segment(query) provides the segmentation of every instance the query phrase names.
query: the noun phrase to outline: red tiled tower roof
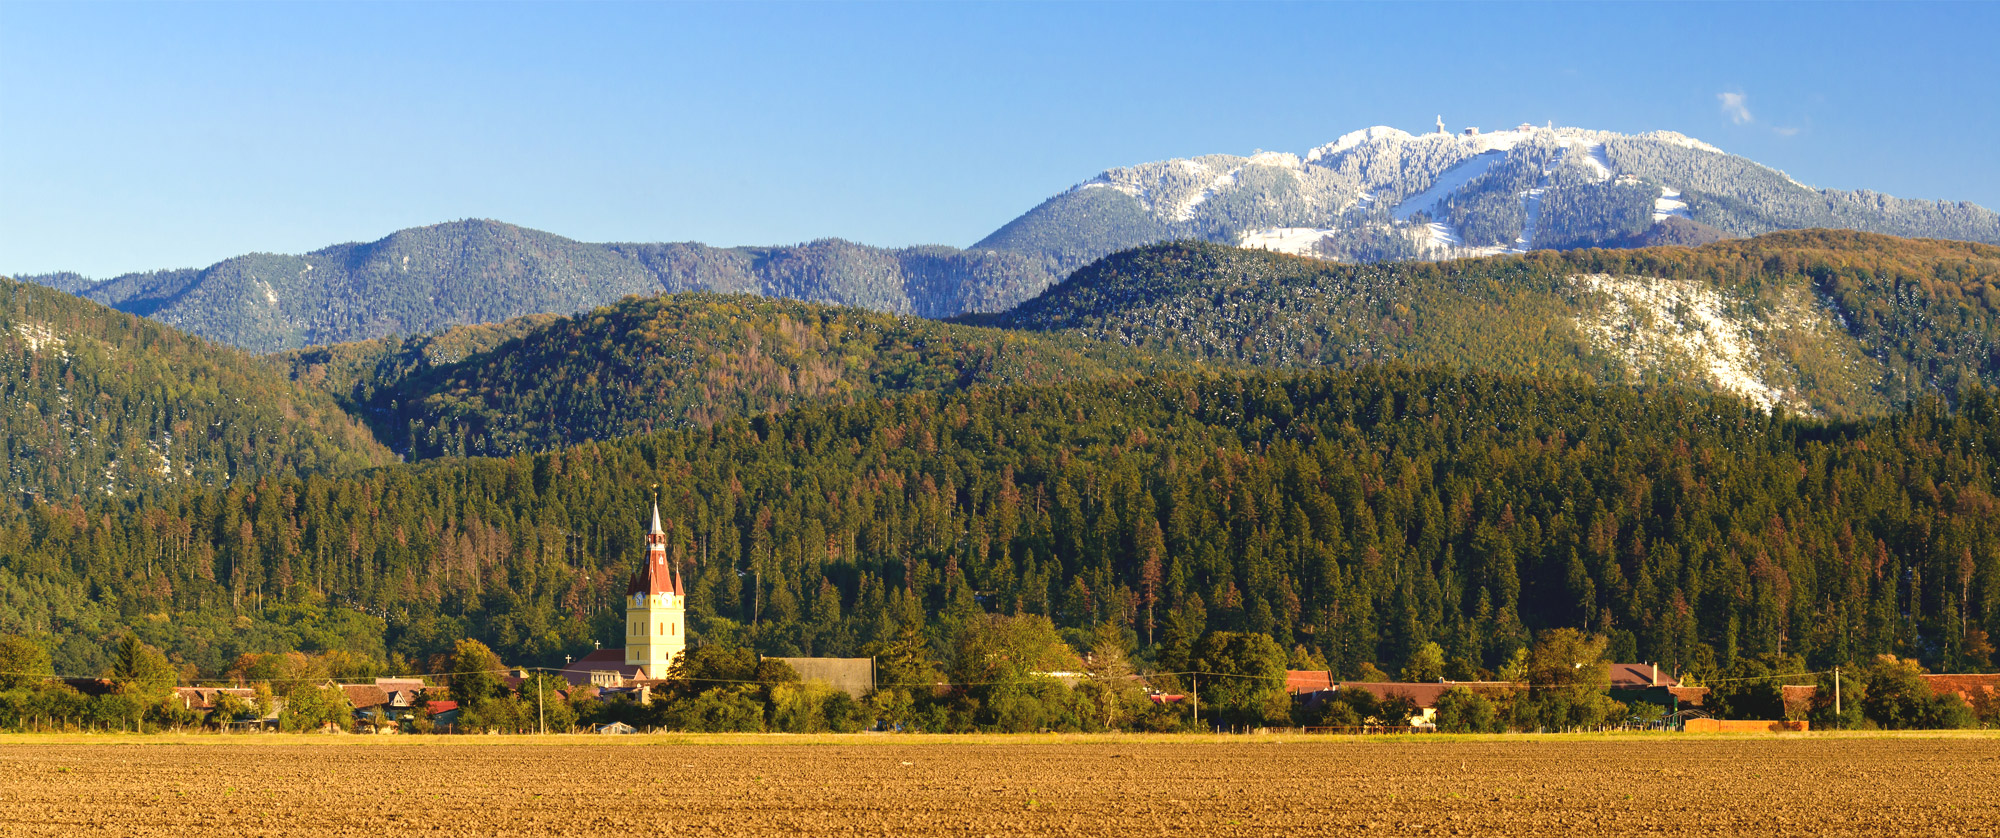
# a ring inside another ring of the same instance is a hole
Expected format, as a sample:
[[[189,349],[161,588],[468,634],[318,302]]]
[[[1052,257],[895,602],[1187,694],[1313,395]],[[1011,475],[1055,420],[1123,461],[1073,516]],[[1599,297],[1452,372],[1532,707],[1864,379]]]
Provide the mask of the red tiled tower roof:
[[[682,597],[684,592],[679,575],[667,556],[666,541],[656,501],[653,507],[651,524],[646,538],[647,552],[643,565],[633,576],[627,592],[628,596],[641,593],[651,596],[670,593]]]

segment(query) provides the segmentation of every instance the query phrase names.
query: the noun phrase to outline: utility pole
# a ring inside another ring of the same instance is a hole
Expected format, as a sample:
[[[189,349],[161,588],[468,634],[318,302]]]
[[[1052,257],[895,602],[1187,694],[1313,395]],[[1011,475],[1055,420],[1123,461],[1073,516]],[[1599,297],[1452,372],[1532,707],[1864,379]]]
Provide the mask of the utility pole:
[[[541,734],[546,735],[545,713],[543,705],[543,684],[545,679],[542,677],[541,673],[537,673],[537,695],[538,717],[538,727]]]
[[[1193,688],[1192,693],[1192,698],[1195,724],[1199,727],[1199,705],[1198,682],[1198,676],[1191,675],[1191,680]]]
[[[1834,694],[1836,709],[1836,720],[1842,715],[1841,701],[1841,673],[1840,669],[1837,665],[1834,670],[1835,680],[1835,686]]]

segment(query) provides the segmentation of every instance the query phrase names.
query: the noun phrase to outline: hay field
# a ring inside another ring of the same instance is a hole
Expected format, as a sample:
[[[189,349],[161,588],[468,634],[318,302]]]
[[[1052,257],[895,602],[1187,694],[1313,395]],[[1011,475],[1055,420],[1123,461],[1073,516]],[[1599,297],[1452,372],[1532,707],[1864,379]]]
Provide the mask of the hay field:
[[[617,833],[733,836],[806,833],[964,835],[1076,834],[1342,835],[1360,832],[1496,835],[2000,835],[2000,738],[1989,736],[1643,736],[1377,739],[1290,737],[858,737],[462,737],[0,737],[0,835],[603,835]]]

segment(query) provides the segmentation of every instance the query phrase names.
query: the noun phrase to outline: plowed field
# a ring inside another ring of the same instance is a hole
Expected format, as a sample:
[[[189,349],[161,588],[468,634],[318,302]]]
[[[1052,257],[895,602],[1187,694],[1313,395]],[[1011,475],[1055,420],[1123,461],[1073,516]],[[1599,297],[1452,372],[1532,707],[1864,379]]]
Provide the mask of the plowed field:
[[[1043,834],[1398,835],[1989,835],[2000,834],[2000,738],[1777,737],[1694,739],[1652,736],[1608,739],[1508,738],[1469,741],[1293,740],[1028,742],[826,739],[804,744],[645,740],[559,744],[432,739],[404,742],[225,739],[0,742],[0,834],[190,836],[315,835],[481,835]]]

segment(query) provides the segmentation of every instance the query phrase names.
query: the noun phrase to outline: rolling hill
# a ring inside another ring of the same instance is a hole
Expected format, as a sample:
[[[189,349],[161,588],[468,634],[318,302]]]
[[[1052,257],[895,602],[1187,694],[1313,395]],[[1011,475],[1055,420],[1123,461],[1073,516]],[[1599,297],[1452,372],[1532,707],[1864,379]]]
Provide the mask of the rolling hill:
[[[1645,387],[1689,387],[1727,393],[1767,408],[1832,418],[1873,417],[1932,391],[1951,397],[1974,383],[2000,384],[1990,287],[2000,276],[2000,247],[1835,231],[1784,232],[1690,249],[1583,250],[1438,262],[1349,265],[1197,242],[1157,245],[1108,256],[1015,310],[945,322],[763,297],[706,293],[636,297],[573,318],[542,315],[436,333],[290,351],[267,359],[297,381],[331,393],[394,449],[416,458],[456,455],[504,456],[784,410],[800,405],[980,386],[1117,380],[1170,370],[1357,368],[1380,363],[1442,364],[1509,374]]]
[[[846,402],[916,391],[948,392],[975,386],[1119,380],[1193,364],[1082,338],[985,329],[850,308],[760,297],[699,292],[625,300],[575,317],[530,317],[493,326],[461,327],[439,334],[295,351],[270,357],[300,381],[330,390],[398,450],[417,458],[451,455],[506,456],[677,427],[706,426],[730,418],[773,414],[803,403]]]

